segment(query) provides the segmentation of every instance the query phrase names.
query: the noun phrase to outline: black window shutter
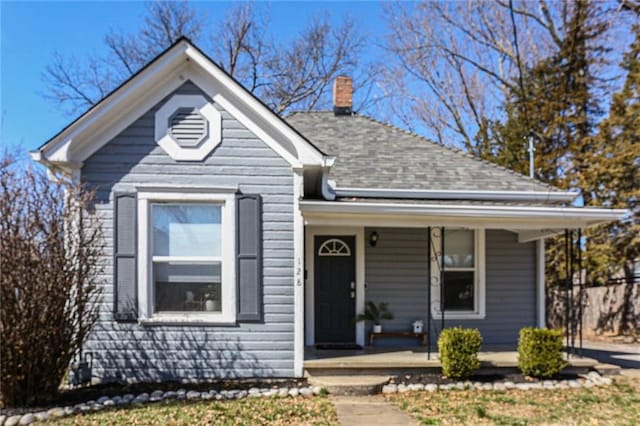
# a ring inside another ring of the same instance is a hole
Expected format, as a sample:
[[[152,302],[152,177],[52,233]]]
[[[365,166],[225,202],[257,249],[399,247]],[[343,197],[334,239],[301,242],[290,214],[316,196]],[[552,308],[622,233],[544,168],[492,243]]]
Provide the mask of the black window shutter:
[[[262,237],[262,201],[260,195],[244,194],[236,196],[236,203],[237,265],[237,320],[241,322],[256,322],[262,319]]]
[[[138,316],[137,277],[137,201],[135,193],[114,193],[114,208],[113,225],[114,229],[113,248],[114,256],[113,260],[114,306],[114,319],[122,322],[136,321]]]

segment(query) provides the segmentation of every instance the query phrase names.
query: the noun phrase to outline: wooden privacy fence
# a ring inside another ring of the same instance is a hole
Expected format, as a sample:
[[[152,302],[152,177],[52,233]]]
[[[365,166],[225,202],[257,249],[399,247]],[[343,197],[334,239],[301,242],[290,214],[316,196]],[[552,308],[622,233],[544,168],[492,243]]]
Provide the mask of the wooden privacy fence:
[[[611,334],[640,335],[640,283],[621,283],[604,286],[583,288],[582,324],[584,337],[605,334]],[[567,289],[552,288],[547,290],[547,326],[551,328],[564,328],[566,324]],[[579,312],[579,286],[574,286],[574,295],[573,304],[574,312]],[[576,314],[573,319],[575,328],[580,318]]]

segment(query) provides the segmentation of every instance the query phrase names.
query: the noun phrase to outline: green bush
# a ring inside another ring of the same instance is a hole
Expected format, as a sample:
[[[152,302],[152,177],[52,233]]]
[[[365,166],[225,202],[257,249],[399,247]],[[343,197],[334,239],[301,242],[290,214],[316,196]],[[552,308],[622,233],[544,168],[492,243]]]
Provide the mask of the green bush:
[[[562,355],[563,347],[563,335],[562,330],[554,330],[531,327],[520,329],[518,348],[518,366],[524,375],[540,378],[549,378],[559,373],[566,365]]]
[[[456,327],[446,329],[442,331],[438,340],[438,345],[440,361],[442,366],[443,375],[452,378],[462,378],[468,376],[480,367],[478,356],[482,340],[481,333],[476,329],[467,329]]]

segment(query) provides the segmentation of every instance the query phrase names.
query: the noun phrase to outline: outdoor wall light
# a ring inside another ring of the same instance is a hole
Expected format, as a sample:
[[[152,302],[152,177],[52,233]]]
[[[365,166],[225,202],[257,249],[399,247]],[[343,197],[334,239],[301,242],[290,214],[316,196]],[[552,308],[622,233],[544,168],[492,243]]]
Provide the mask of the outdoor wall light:
[[[370,236],[369,243],[371,247],[375,247],[377,244],[379,237],[378,233],[374,231],[370,234]]]

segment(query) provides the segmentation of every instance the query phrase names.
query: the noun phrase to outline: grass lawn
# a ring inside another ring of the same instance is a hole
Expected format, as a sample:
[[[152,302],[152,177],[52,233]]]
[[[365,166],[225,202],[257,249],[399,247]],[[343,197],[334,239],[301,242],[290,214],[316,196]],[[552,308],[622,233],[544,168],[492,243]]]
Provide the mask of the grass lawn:
[[[387,399],[414,416],[421,424],[449,425],[458,424],[520,425],[537,424],[556,424],[560,425],[575,424],[600,425],[640,425],[640,378],[618,377],[611,386],[574,389],[541,390],[477,391],[467,390],[435,392],[412,392],[388,395]]]
[[[335,409],[327,397],[299,398],[273,398],[252,398],[230,401],[170,402],[133,407],[90,414],[72,416],[48,423],[58,425],[268,425],[330,425],[338,424]]]

